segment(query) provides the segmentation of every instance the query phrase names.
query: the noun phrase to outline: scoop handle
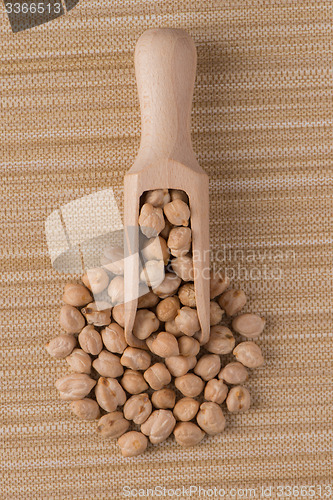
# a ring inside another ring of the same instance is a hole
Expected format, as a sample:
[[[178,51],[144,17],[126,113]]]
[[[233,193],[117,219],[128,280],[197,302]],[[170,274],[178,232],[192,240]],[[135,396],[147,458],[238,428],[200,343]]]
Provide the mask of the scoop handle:
[[[138,40],[135,51],[135,68],[141,113],[141,141],[138,159],[146,158],[150,162],[161,159],[172,159],[191,166],[192,162],[197,163],[192,147],[190,132],[192,100],[196,70],[196,62],[197,58],[195,45],[193,40],[187,32],[181,29],[164,28],[146,30]]]

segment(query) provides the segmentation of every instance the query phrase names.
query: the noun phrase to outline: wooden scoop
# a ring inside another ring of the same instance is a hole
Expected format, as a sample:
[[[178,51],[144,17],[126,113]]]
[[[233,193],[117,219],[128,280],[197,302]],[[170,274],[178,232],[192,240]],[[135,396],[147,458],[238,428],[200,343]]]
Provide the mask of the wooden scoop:
[[[135,51],[135,69],[141,112],[141,144],[134,164],[125,176],[124,185],[125,265],[124,269],[125,291],[125,334],[128,344],[135,347],[147,348],[145,341],[137,339],[132,332],[137,306],[137,294],[139,282],[139,234],[132,229],[138,226],[139,208],[140,197],[144,191],[167,188],[183,190],[188,194],[191,214],[192,244],[194,272],[194,282],[198,316],[201,328],[198,339],[201,344],[205,344],[209,338],[210,327],[209,236],[209,189],[208,176],[199,165],[192,148],[190,132],[191,108],[196,69],[196,49],[193,41],[187,32],[181,29],[162,28],[164,29],[149,29],[142,34],[137,43]]]

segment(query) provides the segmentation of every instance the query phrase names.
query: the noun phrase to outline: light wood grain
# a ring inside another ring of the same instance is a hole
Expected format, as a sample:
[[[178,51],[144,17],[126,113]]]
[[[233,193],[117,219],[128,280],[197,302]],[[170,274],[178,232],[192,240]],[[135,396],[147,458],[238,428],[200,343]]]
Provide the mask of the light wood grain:
[[[171,188],[184,190],[188,194],[191,212],[192,243],[197,307],[201,330],[199,341],[203,344],[207,342],[209,337],[209,208],[208,177],[198,163],[193,151],[190,132],[192,98],[196,69],[196,50],[193,40],[184,30],[164,28],[147,30],[138,40],[135,52],[135,67],[141,114],[141,142],[137,157],[132,167],[126,175],[124,180],[125,190],[124,218],[125,226],[125,244],[127,257],[125,261],[125,334],[129,345],[146,348],[145,342],[135,338],[132,332],[137,305],[137,293],[139,282],[138,232],[132,230],[138,227],[139,205],[140,197],[144,191],[162,188]]]

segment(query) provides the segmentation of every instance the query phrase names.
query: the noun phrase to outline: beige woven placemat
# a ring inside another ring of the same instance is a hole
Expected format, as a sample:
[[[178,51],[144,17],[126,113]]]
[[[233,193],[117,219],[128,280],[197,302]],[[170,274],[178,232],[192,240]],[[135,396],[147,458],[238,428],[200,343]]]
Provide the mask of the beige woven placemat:
[[[13,35],[1,2],[1,186],[1,375],[0,379],[1,443],[0,499],[123,499],[124,488],[184,487],[225,488],[225,498],[261,498],[261,486],[273,486],[271,498],[288,498],[288,491],[277,490],[278,486],[316,486],[315,498],[330,492],[324,487],[332,482],[333,431],[332,370],[332,171],[333,153],[332,54],[332,4],[329,0],[237,1],[188,1],[82,0],[69,14],[45,25]],[[70,277],[51,268],[44,228],[46,217],[65,203],[112,186],[121,210],[123,177],[135,157],[139,142],[140,124],[132,55],[136,40],[146,28],[162,26],[183,27],[189,31],[197,44],[198,66],[194,99],[192,128],[195,152],[211,180],[211,244],[214,262],[235,275],[234,284],[243,286],[249,297],[247,310],[265,314],[268,326],[260,342],[268,363],[252,375],[248,385],[254,401],[248,414],[229,416],[225,434],[207,439],[197,449],[180,449],[171,439],[136,459],[122,459],[115,443],[98,439],[91,423],[80,422],[70,414],[67,403],[59,401],[53,382],[67,371],[65,363],[52,360],[43,349],[44,343],[59,331],[57,318],[63,285]],[[182,491],[178,498],[189,498]]]

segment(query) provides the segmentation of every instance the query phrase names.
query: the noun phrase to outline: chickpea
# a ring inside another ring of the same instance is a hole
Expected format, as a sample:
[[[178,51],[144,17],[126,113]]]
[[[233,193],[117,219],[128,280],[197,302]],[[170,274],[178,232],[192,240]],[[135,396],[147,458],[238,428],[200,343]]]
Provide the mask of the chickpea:
[[[112,412],[116,410],[117,406],[123,406],[126,400],[126,395],[123,389],[117,380],[113,378],[108,378],[100,377],[95,388],[95,393],[96,399],[99,405],[103,409],[108,412]]]
[[[171,189],[170,191],[171,201],[178,199],[182,200],[184,203],[188,204],[189,202],[187,194],[184,191],[176,189]]]
[[[101,301],[97,301],[99,302],[94,302],[90,303],[81,310],[82,313],[85,317],[88,324],[92,324],[96,326],[108,326],[111,322],[111,309],[112,309],[111,305],[107,302]]]
[[[164,213],[166,217],[170,223],[176,226],[188,226],[189,222],[190,214],[190,210],[187,204],[183,202],[183,201],[179,199],[174,199],[176,200],[172,201],[164,206]]]
[[[161,231],[165,227],[165,223],[162,209],[154,206],[149,203],[145,203],[142,207],[140,212],[139,221],[139,225],[142,233],[148,238],[156,237]]]
[[[168,297],[160,301],[156,308],[156,314],[159,320],[162,322],[172,321],[176,317],[178,310],[180,307],[180,303],[178,298],[174,296],[172,297]]]
[[[160,232],[160,236],[167,240],[170,232],[173,227],[173,226],[166,218],[165,220],[165,225],[164,229]]]
[[[216,273],[212,271],[211,270],[210,277],[210,298],[213,299],[222,294],[226,289],[229,286],[230,282],[229,277],[221,273]]]
[[[141,252],[143,256],[146,261],[151,261],[155,260],[159,261],[163,261],[164,265],[168,264],[169,258],[169,250],[166,242],[164,238],[160,236],[149,239],[145,243]]]
[[[113,305],[118,305],[116,304],[124,303],[124,280],[123,276],[116,276],[116,277],[112,279],[108,287],[108,294],[110,298]]]
[[[180,377],[186,374],[189,370],[193,369],[197,362],[196,356],[191,357],[179,356],[172,356],[174,357],[169,357],[165,359],[165,363],[168,369],[172,376],[176,377]]]
[[[173,410],[174,415],[178,421],[189,421],[193,419],[196,415],[199,409],[199,402],[191,397],[185,397],[178,400]]]
[[[220,323],[222,319],[224,312],[216,302],[211,301],[210,304],[210,326],[214,326]]]
[[[176,325],[182,333],[189,336],[193,336],[196,332],[200,330],[200,326],[198,316],[196,310],[190,308],[184,305],[178,312],[177,316],[175,317],[175,321]]]
[[[229,392],[226,402],[229,412],[243,412],[247,411],[250,407],[251,398],[248,390],[244,387],[237,385],[239,386],[232,387]]]
[[[194,373],[199,376],[205,381],[212,379],[220,372],[221,366],[220,356],[216,354],[208,354],[201,357],[197,363],[194,369]]]
[[[120,362],[120,358],[114,354],[105,350],[102,350],[92,364],[94,369],[98,372],[100,376],[105,377],[112,378],[116,378],[122,376],[124,371],[123,367]]]
[[[66,357],[66,361],[72,370],[77,373],[83,373],[90,374],[91,370],[91,359],[88,353],[80,349],[74,349],[72,353],[68,356]]]
[[[164,326],[165,330],[166,331],[173,334],[175,337],[179,337],[183,335],[182,333],[177,326],[174,319],[170,321],[166,321]]]
[[[155,190],[147,191],[144,196],[144,203],[149,203],[155,207],[158,207],[163,208],[165,204],[169,203],[171,199],[168,189],[157,189]]]
[[[118,444],[120,448],[123,457],[132,457],[137,456],[141,454],[146,450],[148,443],[147,437],[140,432],[135,431],[131,431],[122,435],[118,440]]]
[[[156,338],[157,337],[157,333],[155,333],[151,334],[147,339],[144,340],[146,340],[146,344],[148,348],[151,352],[153,352],[152,349],[152,344],[153,342]]]
[[[134,323],[133,329],[133,333],[137,338],[142,340],[147,338],[154,332],[159,328],[160,323],[155,314],[151,311],[147,309],[141,309],[137,311]]]
[[[78,337],[78,340],[81,347],[86,353],[94,355],[98,355],[101,351],[103,347],[102,339],[100,334],[92,325],[88,325],[83,328]]]
[[[167,244],[170,250],[170,252],[173,256],[178,257],[186,255],[190,251],[192,238],[191,229],[187,227],[178,227],[171,229],[168,239]]]
[[[107,288],[109,282],[109,278],[107,272],[102,268],[94,268],[88,270],[81,278],[85,286],[95,295],[100,293]]]
[[[112,314],[114,321],[123,328],[124,328],[125,324],[125,317],[124,304],[119,304],[115,306],[114,306],[112,310]]]
[[[164,279],[158,286],[154,287],[153,288],[153,292],[159,297],[163,299],[170,296],[175,294],[179,287],[181,282],[181,279],[173,273],[166,273]]]
[[[226,398],[228,393],[228,387],[223,382],[223,380],[218,380],[214,378],[210,380],[209,380],[206,385],[204,391],[204,398],[209,401],[219,404],[222,404]]]
[[[149,399],[149,395],[145,393],[143,394],[139,394],[131,396],[126,402],[124,406],[124,415],[127,420],[132,420],[135,424],[140,425],[145,422],[150,415],[152,411],[152,405]]]
[[[122,365],[133,370],[147,370],[151,363],[151,355],[147,351],[137,348],[131,347],[127,347],[123,353],[122,357],[121,357],[120,361]]]
[[[85,398],[83,399],[70,402],[70,408],[73,413],[79,418],[85,420],[94,420],[100,418],[100,410],[99,406],[96,401],[89,398]]]
[[[161,410],[155,410],[145,422],[141,425],[141,429],[142,433],[148,436],[152,444],[158,444],[166,440],[172,432],[175,426],[176,422],[172,412],[169,410],[159,409]]]
[[[160,299],[159,298],[156,294],[151,291],[148,292],[138,298],[138,302],[137,307],[138,309],[142,309],[151,308],[157,305]]]
[[[171,266],[174,272],[184,281],[193,281],[194,277],[194,273],[193,262],[192,258],[188,255],[178,257],[174,258],[171,262]]]
[[[140,280],[148,286],[153,287],[158,287],[163,282],[165,274],[164,271],[164,263],[161,259],[160,261],[154,260],[150,260],[145,263],[145,265],[140,274]]]
[[[180,288],[178,294],[180,302],[185,306],[192,307],[196,307],[196,303],[195,292],[194,283],[186,283],[181,287]]]
[[[124,275],[124,252],[123,248],[110,246],[105,249],[103,255],[101,259],[101,265],[113,274],[118,275]]]
[[[45,348],[49,354],[57,359],[61,359],[65,358],[70,355],[74,348],[77,342],[74,335],[66,334],[60,334],[45,345]]]
[[[62,377],[55,382],[55,386],[59,393],[60,399],[68,401],[81,400],[87,396],[95,385],[96,381],[94,380],[86,374],[80,373],[73,373]]]
[[[116,323],[112,323],[103,329],[101,333],[104,344],[107,349],[112,352],[122,354],[127,346],[127,342],[126,342],[123,328]]]
[[[156,363],[153,365],[144,372],[144,377],[145,379],[153,390],[160,390],[171,382],[171,377],[170,373],[167,368],[163,363]]]
[[[155,354],[160,357],[166,358],[172,356],[178,356],[179,350],[177,339],[175,338],[173,334],[166,332],[160,332],[153,341],[151,345],[151,351]]]
[[[242,363],[238,362],[231,362],[226,365],[219,373],[218,378],[224,381],[228,384],[235,385],[239,385],[245,382],[248,378],[248,371]]]
[[[224,431],[225,425],[225,418],[221,409],[219,405],[213,402],[205,402],[201,404],[200,409],[196,417],[198,425],[209,435],[215,435]]]
[[[69,334],[79,333],[85,324],[85,320],[80,311],[71,305],[66,304],[61,307],[59,318],[59,322],[62,328]]]
[[[199,395],[203,391],[204,387],[204,383],[201,378],[196,375],[192,373],[188,373],[180,377],[175,377],[175,385],[178,390],[185,396],[190,397],[195,397]]]
[[[154,406],[155,407],[159,409],[172,409],[175,405],[176,399],[176,395],[174,390],[172,389],[164,388],[153,392],[151,399]]]
[[[104,438],[109,438],[113,439],[117,438],[125,433],[129,427],[129,423],[124,417],[122,412],[118,411],[114,411],[101,417],[98,422],[97,427],[97,432]]]
[[[83,285],[79,284],[67,283],[64,288],[63,301],[67,304],[76,307],[81,307],[92,301],[92,297],[88,289]]]
[[[144,379],[142,373],[135,370],[127,369],[124,374],[121,380],[121,383],[124,389],[130,394],[136,395],[145,391],[148,389],[148,385]]]
[[[224,293],[218,300],[220,307],[225,311],[228,316],[233,316],[239,312],[245,306],[247,298],[243,290],[230,289]]]
[[[242,363],[245,366],[249,368],[258,368],[264,364],[264,359],[262,355],[262,351],[258,345],[251,341],[247,341],[239,344],[236,347],[233,351],[233,353],[238,361]]]
[[[226,327],[222,325],[218,325],[212,327],[210,331],[210,338],[208,342],[204,346],[206,350],[212,353],[217,354],[226,354],[230,353],[233,349],[235,345],[235,340],[233,336],[231,331]]]
[[[191,356],[189,357],[197,356],[200,350],[200,343],[192,337],[184,336],[180,336],[178,340],[179,351],[182,356]]]
[[[178,444],[182,446],[187,447],[194,446],[200,443],[206,434],[195,424],[191,422],[180,422],[175,426],[174,433],[175,439]]]
[[[255,314],[246,313],[248,314],[243,314],[233,319],[232,324],[232,328],[238,333],[248,338],[255,338],[259,336],[262,332],[264,328],[265,324],[265,319]]]

